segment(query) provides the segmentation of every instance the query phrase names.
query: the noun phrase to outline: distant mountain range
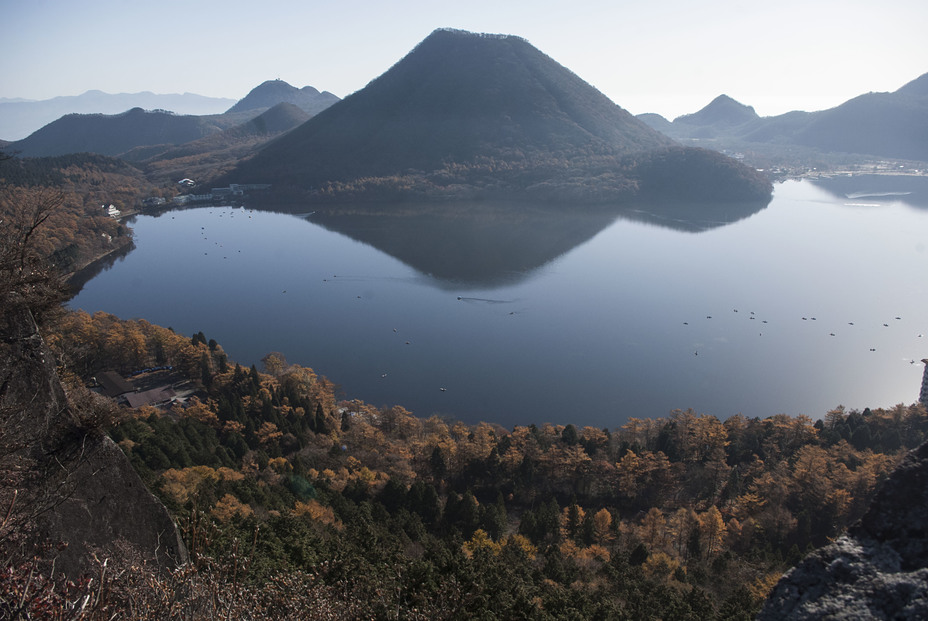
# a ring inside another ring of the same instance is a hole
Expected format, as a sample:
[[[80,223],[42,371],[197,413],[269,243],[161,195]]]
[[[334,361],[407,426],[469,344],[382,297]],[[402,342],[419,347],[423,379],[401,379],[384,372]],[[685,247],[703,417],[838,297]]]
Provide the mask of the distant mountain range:
[[[38,101],[20,99],[12,100],[0,100],[0,138],[9,141],[21,140],[42,127],[68,114],[118,114],[134,108],[169,110],[181,115],[207,115],[223,113],[236,101],[232,99],[207,97],[191,93],[177,94],[157,94],[149,92],[110,94],[97,90],[92,90],[76,96],[64,96]]]
[[[25,157],[43,157],[79,152],[90,152],[113,156],[127,156],[136,162],[148,148],[149,156],[165,152],[174,147],[231,129],[238,125],[247,124],[277,104],[284,102],[293,103],[302,114],[296,114],[303,121],[339,99],[330,93],[321,93],[312,87],[296,88],[279,80],[262,83],[224,113],[207,115],[184,115],[164,110],[145,110],[138,107],[116,114],[68,114],[48,124],[21,140],[10,143],[4,147]],[[264,130],[258,133],[268,138],[294,126],[280,119],[263,124]],[[241,128],[237,135],[254,134],[255,126]],[[194,148],[204,152],[202,144]],[[216,144],[222,144],[224,139],[219,139]],[[269,127],[277,130],[268,133]]]
[[[621,201],[648,191],[690,196],[701,187],[707,191],[703,198],[770,198],[770,184],[752,170],[710,151],[682,148],[628,113],[587,83],[519,37],[478,34],[444,29],[433,32],[392,68],[365,87],[276,140],[239,165],[223,181],[270,183],[300,199],[331,200],[374,200],[500,197],[603,202]],[[707,179],[694,186],[695,170]]]
[[[192,177],[216,183],[271,183],[280,200],[331,202],[502,198],[508,200],[614,203],[640,197],[705,200],[755,200],[770,195],[770,184],[755,170],[717,153],[732,151],[760,153],[770,161],[796,159],[800,155],[928,161],[928,73],[892,93],[867,93],[829,110],[760,117],[753,108],[722,94],[697,112],[670,121],[656,114],[633,116],[563,66],[518,37],[440,29],[431,34],[388,71],[345,100],[308,86],[299,89],[279,80],[267,80],[221,113],[198,115],[135,107],[117,114],[65,114],[18,141],[0,144],[4,151],[31,158],[85,152],[119,157],[136,165],[157,182],[174,177]],[[0,101],[0,121],[8,119],[10,107],[64,101],[85,106],[145,96],[154,105],[226,105],[232,100],[213,100],[197,96],[111,95],[91,91],[82,96],[37,102]]]
[[[698,112],[682,116],[670,121],[654,114],[639,115],[640,119],[653,128],[677,140],[719,148],[734,148],[773,149],[791,146],[813,149],[821,153],[847,154],[928,162],[928,73],[891,93],[867,93],[854,98],[834,108],[815,112],[796,111],[773,117],[759,117],[752,107],[744,105],[725,95],[719,96]]]

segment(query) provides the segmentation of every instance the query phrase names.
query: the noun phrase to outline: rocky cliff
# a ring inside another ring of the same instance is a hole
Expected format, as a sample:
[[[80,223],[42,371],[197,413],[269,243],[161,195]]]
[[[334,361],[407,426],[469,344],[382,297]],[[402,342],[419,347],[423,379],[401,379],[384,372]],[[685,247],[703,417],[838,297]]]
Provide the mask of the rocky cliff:
[[[830,619],[928,619],[928,442],[909,454],[900,466],[881,486],[866,515],[843,536],[833,543],[811,554],[779,581],[758,617],[758,621]]]
[[[96,409],[107,405],[90,403],[76,407],[70,404],[57,375],[54,358],[41,337],[30,312],[15,294],[0,299],[0,428],[0,507],[7,518],[0,525],[0,543],[9,553],[14,545],[28,556],[49,545],[54,549],[55,567],[71,577],[92,569],[93,556],[158,568],[169,568],[186,561],[188,556],[178,530],[164,506],[148,491],[120,449],[94,423]]]

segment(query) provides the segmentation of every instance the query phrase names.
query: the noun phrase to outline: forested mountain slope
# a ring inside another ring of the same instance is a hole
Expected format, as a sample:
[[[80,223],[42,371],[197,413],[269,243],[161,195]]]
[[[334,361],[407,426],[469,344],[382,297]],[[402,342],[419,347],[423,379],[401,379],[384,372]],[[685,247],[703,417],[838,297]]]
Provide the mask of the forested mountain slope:
[[[639,193],[636,156],[675,147],[673,142],[629,114],[587,83],[519,37],[443,30],[435,31],[392,68],[359,91],[332,106],[297,129],[269,145],[231,172],[223,181],[275,184],[277,191],[288,190],[318,200],[361,197],[372,199],[502,196],[550,200],[573,198],[597,201],[616,201]],[[713,186],[722,192],[727,186],[754,197],[769,196],[769,186],[749,170],[731,177],[718,176]],[[693,161],[715,156],[696,151],[679,161]]]

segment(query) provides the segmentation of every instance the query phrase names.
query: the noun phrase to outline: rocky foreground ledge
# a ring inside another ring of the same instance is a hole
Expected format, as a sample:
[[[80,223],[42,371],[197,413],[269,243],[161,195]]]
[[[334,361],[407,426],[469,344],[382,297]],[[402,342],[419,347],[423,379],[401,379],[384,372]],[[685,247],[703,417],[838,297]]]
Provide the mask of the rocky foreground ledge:
[[[906,456],[903,462],[881,486],[866,515],[843,536],[833,543],[812,553],[783,577],[774,589],[758,617],[758,621],[842,619],[864,620],[871,619],[928,619],[928,442]]]
[[[123,453],[93,420],[93,406],[75,409],[67,397],[57,375],[54,356],[43,341],[31,313],[18,295],[0,296],[0,418],[0,534],[1,548],[19,547],[26,558],[43,550],[53,549],[56,570],[71,578],[96,570],[94,557],[155,569],[169,569],[187,561],[188,556],[180,534],[166,508],[149,492]],[[12,554],[14,549],[3,549],[4,554]]]

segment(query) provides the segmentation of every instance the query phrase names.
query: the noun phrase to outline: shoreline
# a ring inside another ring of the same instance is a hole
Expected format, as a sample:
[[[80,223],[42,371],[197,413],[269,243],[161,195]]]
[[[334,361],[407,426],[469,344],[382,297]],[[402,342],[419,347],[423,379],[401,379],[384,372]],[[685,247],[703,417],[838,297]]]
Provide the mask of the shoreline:
[[[65,283],[70,290],[70,299],[77,295],[86,283],[93,279],[99,273],[125,256],[135,248],[134,238],[129,234],[128,241],[89,261],[85,264],[72,272],[62,274]]]

